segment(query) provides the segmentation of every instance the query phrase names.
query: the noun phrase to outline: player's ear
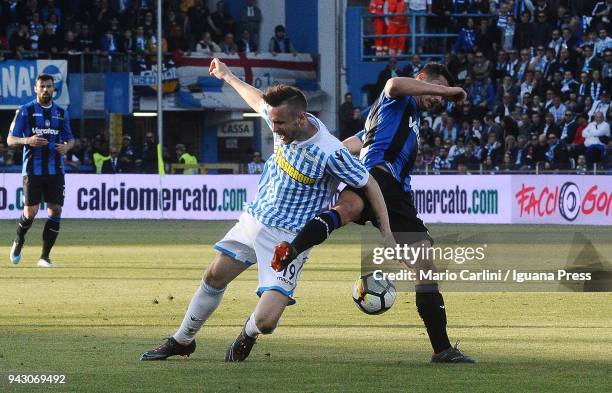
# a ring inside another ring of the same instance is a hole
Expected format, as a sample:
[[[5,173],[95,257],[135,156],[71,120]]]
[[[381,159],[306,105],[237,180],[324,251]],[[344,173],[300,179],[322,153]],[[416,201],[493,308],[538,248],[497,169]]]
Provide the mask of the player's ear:
[[[421,81],[425,81],[426,77],[424,73],[422,72],[421,72],[417,75],[416,79]]]

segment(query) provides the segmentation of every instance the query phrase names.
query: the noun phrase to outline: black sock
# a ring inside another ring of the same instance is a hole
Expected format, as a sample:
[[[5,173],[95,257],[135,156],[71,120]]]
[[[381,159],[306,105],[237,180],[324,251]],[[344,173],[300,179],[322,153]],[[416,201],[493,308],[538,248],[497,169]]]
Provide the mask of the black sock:
[[[28,220],[23,214],[18,222],[16,233],[17,235],[15,241],[19,243],[23,243],[25,240],[25,236],[27,232],[30,228],[33,222],[33,218]]]
[[[297,255],[310,248],[316,245],[323,243],[332,232],[334,230],[342,226],[340,215],[334,210],[332,209],[321,213],[307,223],[302,229],[291,243]]]
[[[438,289],[438,284],[420,284],[415,286],[416,294],[416,303],[418,312],[424,323],[432,346],[435,353],[439,353],[451,347],[451,345],[446,330],[446,325],[447,321],[443,298]]]
[[[44,228],[43,233],[43,244],[41,258],[48,259],[49,255],[59,233],[60,227],[60,217],[49,216]]]

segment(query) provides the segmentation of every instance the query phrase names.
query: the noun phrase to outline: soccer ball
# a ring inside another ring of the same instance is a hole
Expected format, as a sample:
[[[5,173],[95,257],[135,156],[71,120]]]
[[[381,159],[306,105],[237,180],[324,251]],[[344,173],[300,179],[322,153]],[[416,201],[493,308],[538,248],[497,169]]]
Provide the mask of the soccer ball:
[[[372,315],[382,314],[391,308],[395,301],[396,297],[396,290],[394,285],[388,279],[382,280],[376,280],[371,272],[358,278],[353,287],[353,299],[359,309],[367,314]]]

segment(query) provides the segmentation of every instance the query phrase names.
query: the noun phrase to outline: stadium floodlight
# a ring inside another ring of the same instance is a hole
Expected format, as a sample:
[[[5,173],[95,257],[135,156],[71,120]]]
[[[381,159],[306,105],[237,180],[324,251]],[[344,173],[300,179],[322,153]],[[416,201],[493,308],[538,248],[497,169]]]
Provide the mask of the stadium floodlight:
[[[244,114],[243,112],[243,117],[246,118],[253,118],[262,116],[258,113],[254,112],[245,112]]]
[[[135,117],[156,117],[158,114],[155,112],[134,112],[133,115]]]

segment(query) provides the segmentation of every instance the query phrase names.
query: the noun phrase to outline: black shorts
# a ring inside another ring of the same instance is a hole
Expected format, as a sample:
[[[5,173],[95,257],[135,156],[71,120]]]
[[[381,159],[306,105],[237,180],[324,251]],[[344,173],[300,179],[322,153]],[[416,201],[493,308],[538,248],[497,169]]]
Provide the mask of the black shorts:
[[[370,170],[370,175],[374,177],[378,184],[384,197],[388,212],[391,229],[395,236],[398,243],[405,244],[410,244],[425,240],[429,240],[433,245],[433,240],[430,236],[426,227],[423,222],[418,216],[418,212],[414,206],[412,194],[405,191],[403,187],[391,174],[380,168],[376,167]],[[359,220],[355,221],[358,224],[363,225],[369,220],[374,226],[378,227],[378,223],[373,209],[363,189],[347,186],[343,191],[348,190],[353,192],[360,196],[364,203],[364,209]]]
[[[23,176],[23,184],[25,205],[30,206],[39,205],[43,199],[47,204],[56,204],[62,206],[64,205],[65,187],[64,175],[44,175],[40,176]]]

